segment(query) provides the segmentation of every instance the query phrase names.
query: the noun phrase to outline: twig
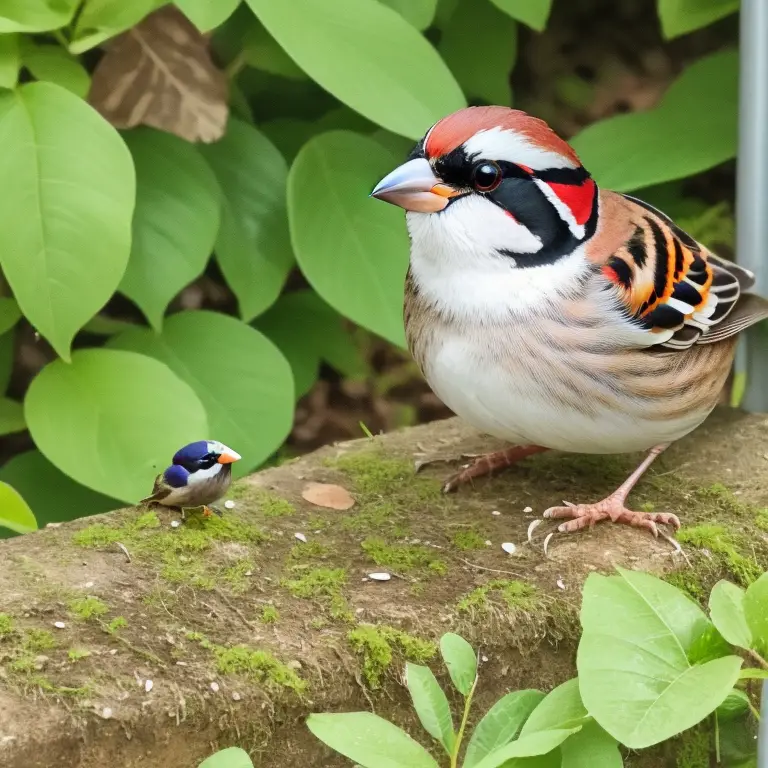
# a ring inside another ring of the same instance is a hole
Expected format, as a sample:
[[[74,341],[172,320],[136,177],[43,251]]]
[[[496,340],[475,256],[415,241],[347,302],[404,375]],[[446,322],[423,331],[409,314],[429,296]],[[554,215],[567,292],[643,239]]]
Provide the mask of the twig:
[[[234,605],[224,593],[218,589],[214,589],[215,594],[245,623],[248,627],[252,629],[256,627],[256,624],[248,620],[242,611]]]
[[[505,570],[496,569],[484,566],[468,561],[463,558],[459,557],[458,559],[471,567],[481,570],[497,573],[514,576],[518,578],[526,578],[521,574]]]

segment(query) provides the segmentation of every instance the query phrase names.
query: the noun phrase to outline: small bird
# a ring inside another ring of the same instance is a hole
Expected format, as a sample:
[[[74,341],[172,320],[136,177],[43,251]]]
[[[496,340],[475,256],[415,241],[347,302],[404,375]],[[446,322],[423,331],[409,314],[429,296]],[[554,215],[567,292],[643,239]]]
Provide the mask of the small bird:
[[[712,253],[657,209],[633,197],[598,188],[572,148],[544,122],[520,110],[493,106],[464,108],[433,124],[406,161],[378,183],[371,196],[404,208],[412,247],[405,289],[404,318],[409,349],[434,393],[455,413],[476,428],[513,444],[510,448],[483,456],[445,482],[444,491],[544,450],[600,454],[648,451],[646,458],[615,492],[599,502],[550,507],[544,517],[567,520],[557,530],[571,532],[606,519],[658,532],[657,523],[680,526],[675,514],[634,512],[625,506],[628,494],[658,454],[701,424],[716,404],[732,365],[738,333],[768,316],[768,300],[750,292],[755,278],[749,271]]]
[[[222,512],[211,505],[225,494],[231,483],[231,464],[241,459],[240,455],[218,441],[203,441],[190,443],[179,450],[172,459],[172,465],[156,478],[152,494],[141,500],[141,504],[158,504],[180,510],[183,518],[187,509],[202,508],[204,516],[209,517],[212,511],[221,516]]]

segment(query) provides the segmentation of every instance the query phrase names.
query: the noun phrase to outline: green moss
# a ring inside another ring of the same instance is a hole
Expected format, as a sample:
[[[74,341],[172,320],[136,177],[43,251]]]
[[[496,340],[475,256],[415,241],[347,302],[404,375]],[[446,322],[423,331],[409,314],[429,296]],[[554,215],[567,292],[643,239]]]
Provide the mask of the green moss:
[[[757,527],[764,531],[768,531],[768,508],[764,508],[759,510],[756,516],[756,520],[755,520]]]
[[[247,591],[251,584],[250,578],[247,574],[253,573],[255,566],[253,561],[249,558],[242,558],[227,568],[223,571],[222,578],[229,586],[232,591],[237,594],[241,594]]]
[[[353,481],[358,492],[365,495],[386,495],[400,491],[405,483],[414,477],[414,469],[410,462],[388,457],[378,450],[361,451],[341,456],[327,463],[347,474]]]
[[[111,634],[115,634],[121,629],[125,628],[128,624],[127,620],[122,616],[118,616],[113,619],[108,623],[104,627],[105,631]]]
[[[315,558],[324,558],[330,554],[330,548],[317,541],[312,541],[305,543],[298,543],[293,546],[289,553],[289,559],[296,561],[307,560]]]
[[[13,618],[9,615],[5,613],[0,613],[0,640],[12,633],[14,629],[14,623]]]
[[[299,693],[304,692],[307,688],[307,682],[298,676],[294,670],[274,657],[271,653],[265,651],[253,649],[245,645],[237,645],[232,647],[219,646],[214,649],[217,671],[222,674],[242,674],[272,690],[287,688]]]
[[[683,733],[672,741],[670,745],[674,751],[675,768],[709,768],[711,764],[711,733],[708,727],[700,725]]]
[[[279,612],[277,608],[273,605],[270,604],[263,607],[260,618],[263,623],[268,624],[276,623],[279,618]]]
[[[662,577],[664,581],[679,589],[688,595],[695,601],[701,604],[706,602],[709,592],[707,586],[702,579],[702,575],[690,569],[687,568],[667,574]]]
[[[287,500],[275,494],[264,491],[259,491],[256,496],[259,510],[265,517],[273,518],[293,515],[295,512],[295,507]]]
[[[36,665],[34,657],[29,654],[24,654],[13,660],[8,666],[10,671],[21,674],[28,674],[35,671]]]
[[[101,548],[119,541],[121,537],[121,529],[112,527],[102,524],[95,524],[79,531],[73,535],[73,542],[79,546],[87,548]]]
[[[406,572],[417,570],[427,570],[442,575],[447,572],[447,567],[444,561],[436,555],[432,549],[421,545],[387,544],[383,539],[375,537],[369,537],[362,542],[362,549],[377,565],[390,568],[395,571]]]
[[[91,652],[85,649],[77,648],[73,648],[68,650],[67,655],[69,660],[73,662],[79,661],[90,656]]]
[[[282,583],[294,596],[307,599],[318,599],[327,605],[331,617],[346,621],[352,621],[353,617],[342,591],[347,581],[347,570],[342,568],[336,569],[318,568],[309,571],[299,578],[291,579],[284,579]]]
[[[489,611],[493,597],[499,597],[510,611],[532,611],[539,607],[539,600],[535,587],[517,580],[494,579],[464,596],[457,604],[458,612],[470,612],[475,611],[484,612]]]
[[[720,566],[726,570],[739,582],[746,587],[761,575],[762,569],[754,559],[745,556],[738,550],[739,536],[725,526],[713,524],[702,524],[695,526],[683,528],[677,534],[678,541],[683,545],[687,544],[698,548],[707,549],[716,560]]]
[[[78,619],[86,621],[103,615],[107,613],[109,609],[108,605],[99,598],[91,596],[77,598],[71,601],[68,606],[69,613]]]
[[[31,653],[38,653],[55,648],[57,646],[57,642],[52,633],[47,630],[35,629],[31,629],[25,632],[22,641],[22,648]]]
[[[396,650],[407,660],[416,663],[424,663],[435,656],[437,648],[435,644],[389,626],[361,625],[347,633],[347,638],[354,650],[362,657],[363,675],[371,689],[379,688],[384,675],[392,663]]]
[[[452,539],[453,544],[459,549],[464,550],[470,550],[485,549],[485,539],[479,535],[475,530],[466,530],[455,533]]]

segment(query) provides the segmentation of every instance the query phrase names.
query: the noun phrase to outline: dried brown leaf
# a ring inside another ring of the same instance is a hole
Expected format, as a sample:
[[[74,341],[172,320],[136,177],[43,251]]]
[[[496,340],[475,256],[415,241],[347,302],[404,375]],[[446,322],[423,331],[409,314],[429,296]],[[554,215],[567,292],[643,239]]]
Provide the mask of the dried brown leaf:
[[[169,132],[189,141],[214,142],[223,136],[228,116],[226,76],[211,61],[207,40],[176,7],[165,6],[147,17],[137,25],[111,41],[104,56],[95,69],[88,101],[116,128],[130,128],[142,124]]]
[[[319,483],[309,483],[302,492],[302,497],[307,501],[317,506],[339,510],[346,510],[352,507],[355,503],[354,499],[346,489],[338,485]]]

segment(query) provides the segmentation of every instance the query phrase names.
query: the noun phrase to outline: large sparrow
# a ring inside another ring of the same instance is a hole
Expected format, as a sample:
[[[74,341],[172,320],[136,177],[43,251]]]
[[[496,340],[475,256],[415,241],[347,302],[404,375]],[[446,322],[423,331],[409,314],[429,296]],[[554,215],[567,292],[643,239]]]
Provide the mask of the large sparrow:
[[[650,451],[640,466],[612,495],[596,503],[551,507],[544,517],[568,519],[557,530],[571,532],[605,519],[657,531],[656,522],[680,526],[674,514],[633,512],[624,505],[628,494],[651,463],[669,445],[699,426],[716,404],[731,367],[738,333],[768,316],[768,301],[748,292],[755,280],[749,271],[714,255],[655,208],[630,196],[599,189],[571,147],[541,121],[521,111],[496,106],[463,108],[436,123],[414,149],[408,161],[381,180],[371,195],[404,208],[411,241],[410,266],[406,281],[404,316],[409,348],[433,391],[454,412],[480,430],[513,443],[514,447],[484,456],[447,482],[445,490],[546,449],[597,454]]]
[[[231,464],[240,459],[240,455],[218,441],[196,441],[185,446],[176,452],[169,467],[156,478],[152,494],[139,503],[148,505],[157,504],[180,510],[183,517],[185,509],[202,508],[204,516],[210,516],[212,510],[221,516],[221,512],[211,505],[226,493],[231,483]]]

